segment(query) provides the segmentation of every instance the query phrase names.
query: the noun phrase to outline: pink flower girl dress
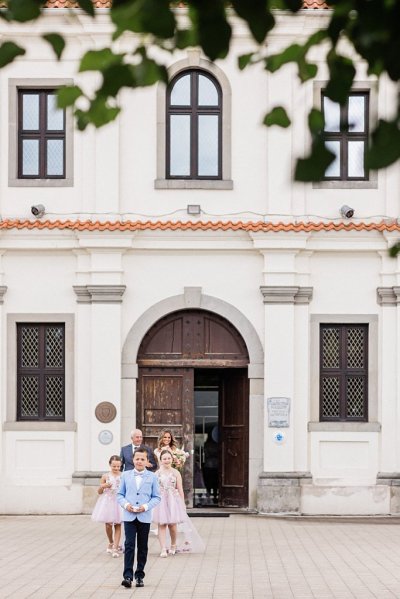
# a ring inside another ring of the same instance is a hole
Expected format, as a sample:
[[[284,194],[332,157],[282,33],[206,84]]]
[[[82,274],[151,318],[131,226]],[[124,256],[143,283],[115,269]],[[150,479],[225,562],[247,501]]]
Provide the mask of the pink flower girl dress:
[[[153,510],[153,522],[157,524],[178,524],[178,541],[177,552],[187,552],[200,553],[204,551],[205,545],[191,521],[186,512],[186,506],[176,487],[177,481],[176,476],[173,469],[169,472],[157,471],[161,497],[161,502]]]
[[[122,509],[117,502],[116,496],[120,485],[120,475],[115,476],[110,473],[106,474],[106,482],[111,483],[111,487],[104,489],[103,493],[98,498],[92,513],[91,519],[96,522],[120,524],[122,520]]]

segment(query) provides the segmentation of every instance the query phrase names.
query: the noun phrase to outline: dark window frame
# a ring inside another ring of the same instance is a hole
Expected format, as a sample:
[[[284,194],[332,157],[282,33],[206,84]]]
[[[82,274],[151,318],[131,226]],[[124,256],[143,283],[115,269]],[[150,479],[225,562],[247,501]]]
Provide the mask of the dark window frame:
[[[186,69],[175,76],[168,87],[166,95],[166,179],[197,180],[222,180],[222,104],[222,90],[220,85],[216,78],[207,71],[200,69]],[[202,115],[214,115],[218,116],[218,175],[198,175],[198,117]],[[171,175],[170,170],[170,160],[171,156],[170,149],[170,123],[172,115],[190,115],[190,175]],[[211,80],[217,89],[218,97],[218,106],[206,106],[198,105],[198,79],[199,75],[204,76]],[[191,100],[191,104],[186,106],[175,105],[171,106],[170,101],[172,89],[179,79],[190,74]]]
[[[17,421],[42,421],[65,422],[65,416],[65,323],[61,322],[51,322],[41,323],[26,322],[17,324]],[[22,416],[22,376],[29,376],[38,377],[39,381],[38,402],[38,416]],[[23,367],[21,363],[22,359],[22,333],[23,327],[28,328],[34,328],[38,329],[38,343],[39,363],[38,367]],[[58,376],[62,377],[62,407],[61,414],[57,416],[52,416],[46,415],[46,376]],[[46,328],[59,327],[62,331],[62,367],[52,367],[46,366]]]
[[[320,422],[368,422],[368,373],[369,325],[356,323],[352,324],[324,323],[320,324],[319,355],[320,372],[319,391],[319,418]],[[350,368],[347,364],[348,351],[347,344],[347,333],[349,329],[361,329],[364,331],[363,344],[364,368]],[[323,329],[339,329],[339,368],[331,368],[323,367]],[[363,387],[364,391],[363,400],[363,417],[353,417],[347,414],[348,401],[347,394],[347,384],[348,379],[354,377],[358,377],[363,379]],[[339,417],[330,417],[324,416],[324,400],[323,387],[324,377],[338,378],[339,382]]]
[[[369,134],[370,95],[370,90],[357,90],[350,92],[345,104],[340,107],[340,132],[333,132],[323,131],[323,135],[324,141],[339,141],[340,145],[340,156],[339,160],[340,166],[340,172],[339,176],[332,176],[334,177],[324,176],[323,181],[369,181],[369,172],[365,165],[365,154],[368,146]],[[352,141],[364,141],[364,177],[350,177],[348,174],[348,144]],[[349,98],[355,96],[363,96],[365,100],[364,127],[364,132],[357,132],[349,131],[349,121],[348,116],[349,102]],[[324,115],[324,97],[327,97],[323,90],[321,99],[322,109]]]
[[[51,130],[47,129],[47,97],[56,93],[58,89],[18,88],[18,137],[17,148],[18,170],[18,179],[66,179],[66,113],[63,108],[63,130]],[[23,95],[39,95],[39,130],[23,130]],[[63,143],[63,171],[61,175],[49,175],[47,172],[47,140],[61,140]],[[23,140],[39,140],[39,170],[38,174],[32,175],[23,174]]]

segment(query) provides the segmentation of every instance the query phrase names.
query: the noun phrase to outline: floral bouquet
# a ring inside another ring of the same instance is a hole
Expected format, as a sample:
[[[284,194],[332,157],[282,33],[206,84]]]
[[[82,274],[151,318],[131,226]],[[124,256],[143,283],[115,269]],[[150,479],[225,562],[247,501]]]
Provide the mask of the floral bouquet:
[[[182,449],[176,448],[173,452],[173,458],[172,467],[173,467],[180,471],[182,470],[186,461],[190,454],[187,451],[186,453],[182,447]]]

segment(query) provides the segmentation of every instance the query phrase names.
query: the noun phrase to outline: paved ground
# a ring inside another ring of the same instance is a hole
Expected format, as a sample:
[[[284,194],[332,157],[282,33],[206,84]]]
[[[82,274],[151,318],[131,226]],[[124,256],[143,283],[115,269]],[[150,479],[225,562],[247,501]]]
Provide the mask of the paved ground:
[[[121,587],[122,558],[114,559],[105,553],[105,536],[101,525],[92,523],[89,516],[0,516],[0,597],[18,599],[105,598],[166,599],[325,599],[332,598],[343,599],[400,598],[400,521],[384,519],[357,520],[289,519],[248,515],[234,515],[227,518],[194,518],[194,523],[208,546],[204,555],[178,555],[160,559],[157,538],[152,534],[144,588],[128,590]]]

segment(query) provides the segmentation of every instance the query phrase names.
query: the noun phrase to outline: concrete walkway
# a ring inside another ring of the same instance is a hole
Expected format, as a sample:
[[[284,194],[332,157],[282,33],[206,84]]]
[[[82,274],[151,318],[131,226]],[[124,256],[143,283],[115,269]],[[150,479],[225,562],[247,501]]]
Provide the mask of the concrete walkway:
[[[178,555],[164,559],[158,557],[159,548],[156,536],[150,535],[150,548],[144,588],[128,590],[120,586],[122,575],[122,558],[114,559],[105,553],[106,540],[102,525],[90,522],[90,516],[0,516],[0,597],[16,599],[33,598],[41,599],[82,598],[105,599],[111,597],[151,599],[308,599],[315,598],[400,599],[400,526],[398,520],[382,519],[296,519],[234,514],[228,518],[194,518],[194,523],[207,545],[206,553],[201,555]]]

